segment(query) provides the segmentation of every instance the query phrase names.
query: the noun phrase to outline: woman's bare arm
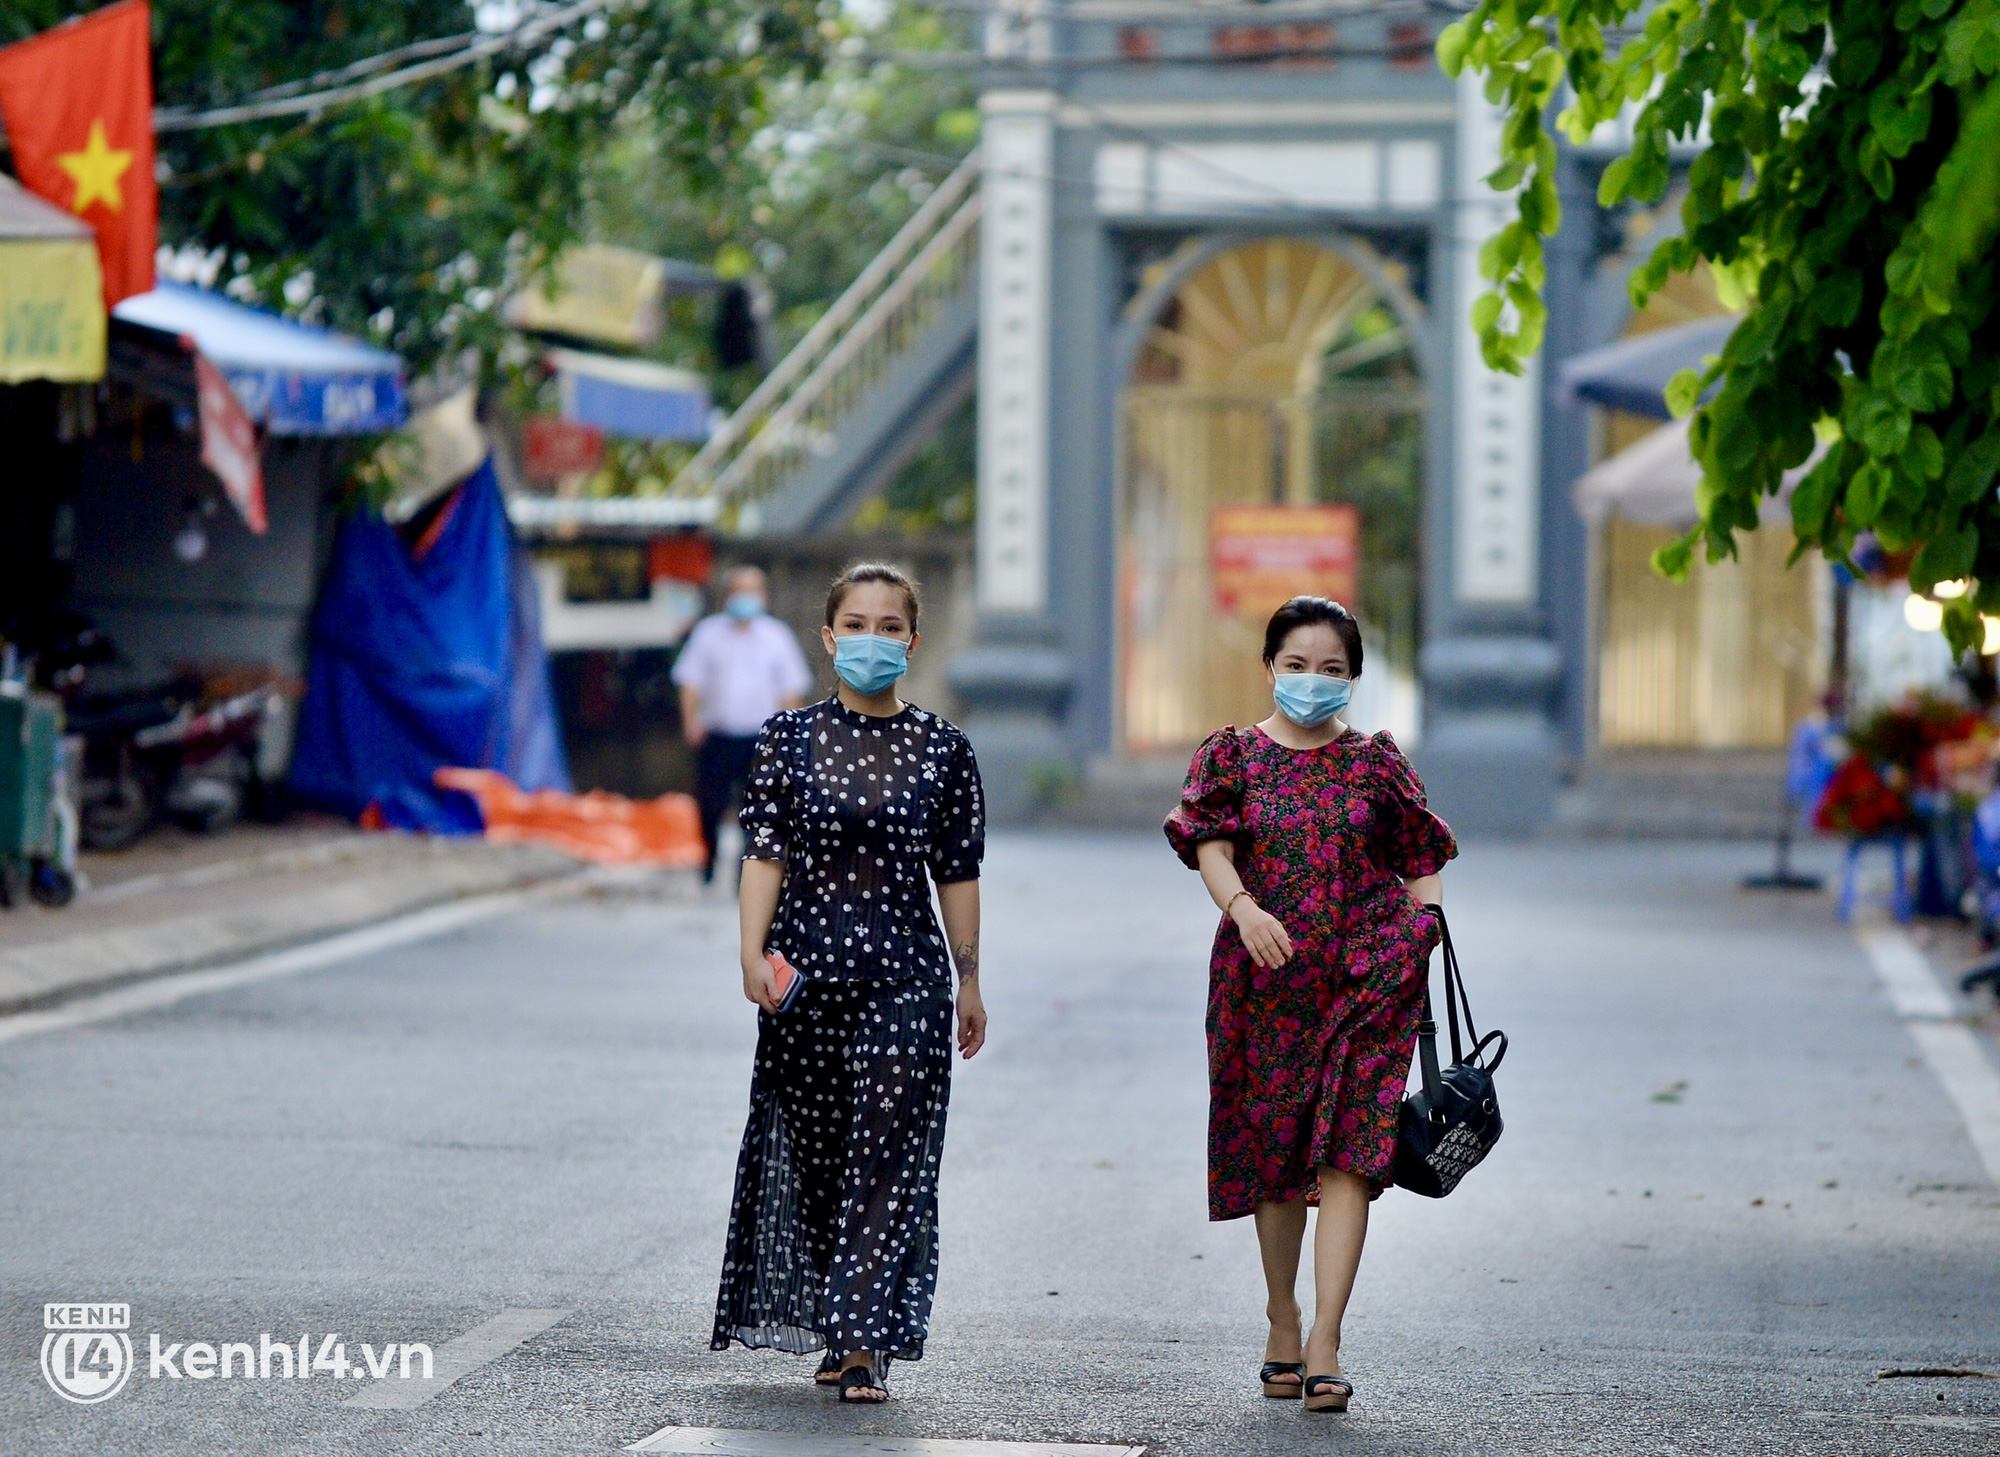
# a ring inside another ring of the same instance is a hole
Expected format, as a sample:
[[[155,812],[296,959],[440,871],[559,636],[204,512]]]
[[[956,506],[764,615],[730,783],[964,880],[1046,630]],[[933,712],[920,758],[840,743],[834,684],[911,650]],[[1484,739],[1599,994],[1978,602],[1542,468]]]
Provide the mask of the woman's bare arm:
[[[739,898],[740,956],[746,998],[769,1010],[775,1010],[776,990],[774,973],[765,958],[765,947],[774,918],[784,877],[784,861],[769,859],[747,859],[742,863]]]
[[[1283,965],[1294,951],[1287,931],[1278,919],[1261,908],[1245,890],[1234,862],[1236,849],[1232,842],[1220,839],[1203,841],[1196,848],[1197,865],[1212,899],[1237,927],[1256,965],[1270,969]]]
[[[970,1059],[984,1044],[988,1022],[979,980],[979,945],[981,910],[979,880],[972,879],[939,885],[938,894],[948,944],[958,979],[958,1039],[961,1056]]]
[[[1441,873],[1433,873],[1425,876],[1405,878],[1403,882],[1407,890],[1419,903],[1427,905],[1442,905]]]

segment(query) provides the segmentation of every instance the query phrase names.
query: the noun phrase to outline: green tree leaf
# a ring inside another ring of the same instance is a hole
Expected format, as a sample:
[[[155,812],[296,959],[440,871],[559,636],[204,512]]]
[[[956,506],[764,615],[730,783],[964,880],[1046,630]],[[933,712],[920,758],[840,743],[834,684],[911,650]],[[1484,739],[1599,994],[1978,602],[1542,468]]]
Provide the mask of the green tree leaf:
[[[1857,529],[1866,530],[1876,525],[1893,483],[1893,472],[1879,461],[1869,461],[1854,473],[1847,486],[1844,504],[1848,524]]]
[[[1669,410],[1677,418],[1684,417],[1692,411],[1699,399],[1703,386],[1702,373],[1692,368],[1685,368],[1678,371],[1670,378],[1665,391],[1665,401]]]
[[[1465,65],[1470,35],[1469,27],[1465,21],[1458,21],[1446,26],[1439,34],[1435,47],[1435,53],[1441,68],[1447,76],[1456,77]]]
[[[1910,586],[1916,591],[1929,592],[1938,582],[1965,578],[1971,576],[1979,541],[1978,530],[1969,523],[1933,538],[1922,545],[1913,557],[1909,573]]]
[[[1912,421],[1910,411],[1895,399],[1878,391],[1865,392],[1859,406],[1850,413],[1845,423],[1848,435],[1860,441],[1875,457],[1884,458],[1899,454],[1908,438]]]
[[[1942,444],[1932,427],[1926,423],[1919,422],[1913,426],[1908,442],[1899,460],[1903,468],[1915,480],[1927,482],[1938,479],[1944,472],[1945,458]]]
[[[1693,536],[1676,539],[1657,549],[1653,555],[1651,563],[1654,570],[1661,575],[1676,581],[1685,581],[1691,568]]]
[[[1934,340],[1920,339],[1912,341],[1897,352],[1890,370],[1890,385],[1896,397],[1913,411],[1926,412],[1937,410],[1950,403],[1953,393],[1953,374],[1940,346]]]
[[[1831,449],[1807,474],[1794,491],[1791,501],[1791,511],[1795,532],[1802,541],[1818,542],[1824,539],[1829,526],[1828,517],[1845,481],[1840,449]]]
[[[2000,469],[2000,424],[1990,425],[1978,438],[1965,448],[1952,465],[1946,480],[1947,499],[1956,506],[1969,506],[1988,493]]]

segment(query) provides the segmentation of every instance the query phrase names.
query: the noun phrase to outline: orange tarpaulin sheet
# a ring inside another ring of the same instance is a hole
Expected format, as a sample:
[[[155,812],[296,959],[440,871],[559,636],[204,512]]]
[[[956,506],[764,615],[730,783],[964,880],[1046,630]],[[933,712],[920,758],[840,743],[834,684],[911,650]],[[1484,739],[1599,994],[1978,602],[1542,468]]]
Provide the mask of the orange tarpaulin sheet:
[[[651,800],[634,800],[602,791],[574,794],[555,791],[522,792],[504,774],[484,769],[440,768],[433,775],[435,785],[468,794],[479,804],[488,839],[497,843],[542,842],[580,859],[607,864],[650,864],[676,868],[698,868],[705,858],[696,802],[686,794],[670,793]]]

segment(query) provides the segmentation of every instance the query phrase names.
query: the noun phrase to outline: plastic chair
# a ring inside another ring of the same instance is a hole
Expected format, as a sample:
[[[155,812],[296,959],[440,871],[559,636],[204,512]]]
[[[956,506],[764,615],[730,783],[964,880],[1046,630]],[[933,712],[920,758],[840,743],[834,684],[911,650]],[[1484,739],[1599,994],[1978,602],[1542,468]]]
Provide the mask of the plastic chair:
[[[1890,853],[1894,880],[1892,904],[1895,919],[1899,922],[1910,922],[1913,912],[1912,896],[1906,869],[1906,836],[1898,834],[1856,838],[1850,841],[1846,853],[1838,909],[1840,919],[1844,922],[1851,920],[1857,897],[1856,883],[1861,853],[1865,847],[1874,846],[1887,849]]]

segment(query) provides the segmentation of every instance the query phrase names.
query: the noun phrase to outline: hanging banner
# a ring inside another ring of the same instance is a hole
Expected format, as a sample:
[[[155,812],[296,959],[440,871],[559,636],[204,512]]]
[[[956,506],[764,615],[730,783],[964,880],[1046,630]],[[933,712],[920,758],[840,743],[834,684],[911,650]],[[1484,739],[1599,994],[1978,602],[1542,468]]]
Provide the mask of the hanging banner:
[[[0,384],[36,379],[79,382],[102,379],[106,360],[106,323],[97,250],[88,236],[77,238],[0,240]]]
[[[1358,588],[1360,513],[1351,505],[1229,505],[1212,508],[1210,519],[1211,572],[1216,603],[1221,610],[1255,618],[1264,617],[1295,595],[1326,596],[1352,608]]]
[[[0,50],[0,109],[19,180],[28,190],[78,216],[95,230],[101,262],[105,307],[153,288],[157,227],[157,192],[151,112],[150,23],[146,0],[125,0]]]
[[[566,477],[590,473],[602,466],[605,452],[604,432],[593,426],[550,415],[533,415],[524,422],[522,437],[524,472],[529,480],[539,483],[555,483]]]
[[[268,526],[261,470],[260,449],[255,426],[221,370],[197,350],[193,354],[196,372],[202,461],[219,478],[228,497],[253,533],[263,535]]]

